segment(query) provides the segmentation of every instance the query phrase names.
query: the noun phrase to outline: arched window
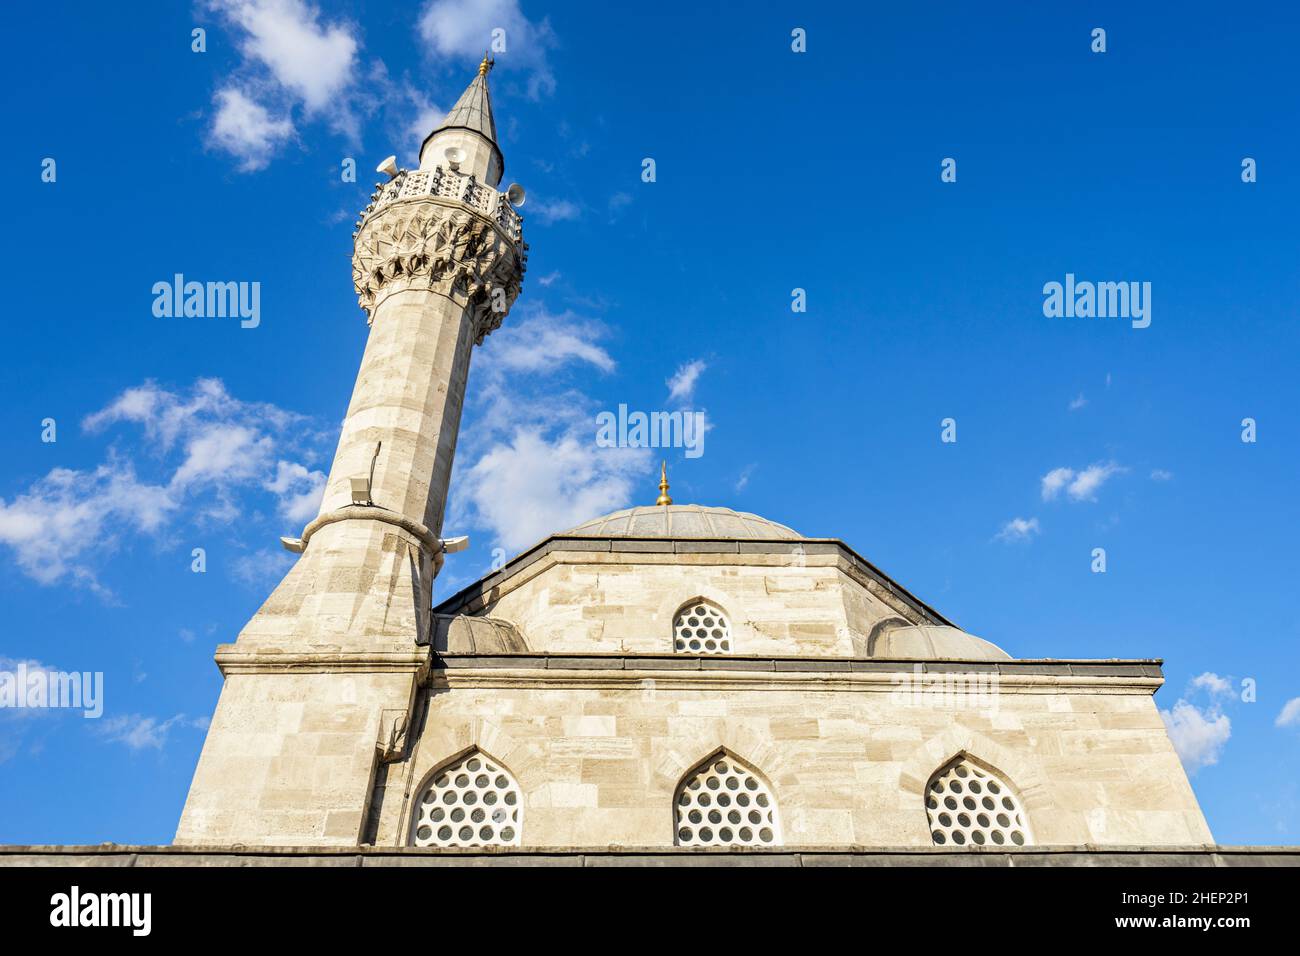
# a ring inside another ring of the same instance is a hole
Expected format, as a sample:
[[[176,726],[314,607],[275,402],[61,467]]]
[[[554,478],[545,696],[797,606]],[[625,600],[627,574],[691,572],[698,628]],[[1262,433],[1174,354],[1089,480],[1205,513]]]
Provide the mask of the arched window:
[[[418,799],[411,841],[414,846],[458,847],[491,846],[519,846],[521,841],[522,794],[512,775],[497,762],[477,749],[436,771]]]
[[[717,654],[730,653],[732,649],[731,625],[724,611],[717,605],[698,597],[683,605],[675,615],[673,623],[674,650],[678,652],[700,654]]]
[[[965,755],[959,755],[932,775],[926,791],[926,808],[934,845],[1023,846],[1033,844],[1024,810],[1011,786],[994,771],[978,765]]]
[[[716,754],[686,774],[676,791],[674,804],[675,844],[681,846],[773,846],[781,844],[781,837],[776,803],[769,788],[755,773],[724,751]]]

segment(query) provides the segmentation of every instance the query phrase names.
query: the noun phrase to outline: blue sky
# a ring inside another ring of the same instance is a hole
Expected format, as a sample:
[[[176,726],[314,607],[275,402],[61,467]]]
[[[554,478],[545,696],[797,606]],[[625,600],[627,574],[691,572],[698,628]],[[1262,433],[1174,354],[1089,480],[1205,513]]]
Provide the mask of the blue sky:
[[[0,842],[170,842],[221,682],[211,652],[236,634],[291,561],[275,539],[302,530],[328,466],[367,332],[350,286],[350,231],[385,155],[412,166],[420,139],[466,85],[493,26],[505,26],[508,46],[491,78],[508,180],[524,184],[530,259],[525,291],[503,329],[476,352],[446,531],[473,536],[436,584],[444,597],[543,535],[609,510],[655,500],[654,454],[594,448],[594,415],[615,408],[705,410],[710,428],[701,458],[668,453],[675,499],[757,512],[813,536],[840,537],[963,627],[1022,657],[1164,657],[1168,684],[1158,693],[1216,839],[1223,843],[1300,843],[1300,703],[1295,533],[1297,521],[1297,102],[1291,5],[1179,4],[1175,17],[1124,4],[930,5],[620,4],[221,0],[192,4],[23,4],[6,12],[5,81],[8,299],[0,413],[0,659],[105,674],[105,716],[0,711]],[[261,323],[153,316],[151,288],[174,276],[261,283]],[[1082,280],[1151,282],[1151,323],[1043,316],[1043,285],[1070,273]],[[1107,52],[1090,52],[1092,28],[1107,29]],[[807,30],[807,53],[791,51],[792,28]],[[957,442],[940,442],[942,419],[956,419]],[[191,52],[192,28],[206,28],[206,53]],[[1242,183],[1244,157],[1257,160],[1258,182]],[[940,182],[945,157],[957,160],[957,182]],[[355,158],[359,183],[341,180],[344,159]],[[807,312],[791,311],[793,289],[807,290]],[[1106,573],[1092,573],[1093,548],[1106,549]],[[1242,419],[1257,422],[1257,442],[1242,442]],[[656,160],[656,182],[641,181],[644,158]],[[44,419],[55,419],[57,442],[41,441]]]

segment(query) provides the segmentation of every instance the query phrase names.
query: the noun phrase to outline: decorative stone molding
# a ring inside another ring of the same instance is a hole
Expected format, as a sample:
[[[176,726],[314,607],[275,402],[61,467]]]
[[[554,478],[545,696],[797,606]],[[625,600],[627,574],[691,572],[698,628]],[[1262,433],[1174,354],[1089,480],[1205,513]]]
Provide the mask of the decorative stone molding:
[[[402,758],[405,754],[408,736],[409,716],[406,708],[386,708],[381,711],[377,747],[381,763],[389,763]]]
[[[305,552],[310,540],[320,528],[345,520],[370,520],[382,522],[398,527],[417,540],[422,547],[433,557],[436,569],[440,569],[445,561],[441,540],[422,524],[403,515],[374,505],[349,505],[318,516],[305,527],[293,550],[299,553]]]
[[[354,237],[353,276],[359,303],[371,321],[379,301],[390,293],[410,289],[431,290],[449,297],[470,311],[478,343],[499,326],[521,290],[528,245],[522,241],[519,217],[499,193],[442,168],[402,174],[378,190],[373,203],[364,210]]]

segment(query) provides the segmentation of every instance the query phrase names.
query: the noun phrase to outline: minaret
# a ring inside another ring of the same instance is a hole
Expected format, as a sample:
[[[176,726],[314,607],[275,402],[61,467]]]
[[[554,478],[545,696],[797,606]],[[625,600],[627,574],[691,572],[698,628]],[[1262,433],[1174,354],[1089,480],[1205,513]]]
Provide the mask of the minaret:
[[[357,223],[352,261],[354,286],[371,328],[319,512],[298,537],[281,540],[301,557],[232,644],[219,647],[215,658],[226,680],[177,833],[177,843],[355,844],[361,841],[383,763],[401,756],[414,693],[427,672],[432,582],[444,560],[442,523],[473,346],[499,326],[521,289],[527,250],[513,202],[522,201],[522,190],[497,192],[505,164],[496,136],[488,85],[492,61],[486,56],[472,82],[441,124],[422,144],[418,170],[399,170],[391,160],[379,168],[391,177],[379,185]]]

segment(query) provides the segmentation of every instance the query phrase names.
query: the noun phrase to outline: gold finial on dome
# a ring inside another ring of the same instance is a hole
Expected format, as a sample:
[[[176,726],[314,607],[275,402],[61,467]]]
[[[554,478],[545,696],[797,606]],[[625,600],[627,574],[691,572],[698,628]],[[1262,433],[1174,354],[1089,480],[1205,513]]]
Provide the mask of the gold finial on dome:
[[[478,75],[485,77],[493,67],[495,61],[489,57],[488,53],[485,51],[484,57],[479,66]]]
[[[665,506],[672,505],[674,500],[668,495],[669,485],[666,473],[666,461],[661,462],[661,479],[658,486],[660,491],[659,498],[655,501],[656,506]]]

